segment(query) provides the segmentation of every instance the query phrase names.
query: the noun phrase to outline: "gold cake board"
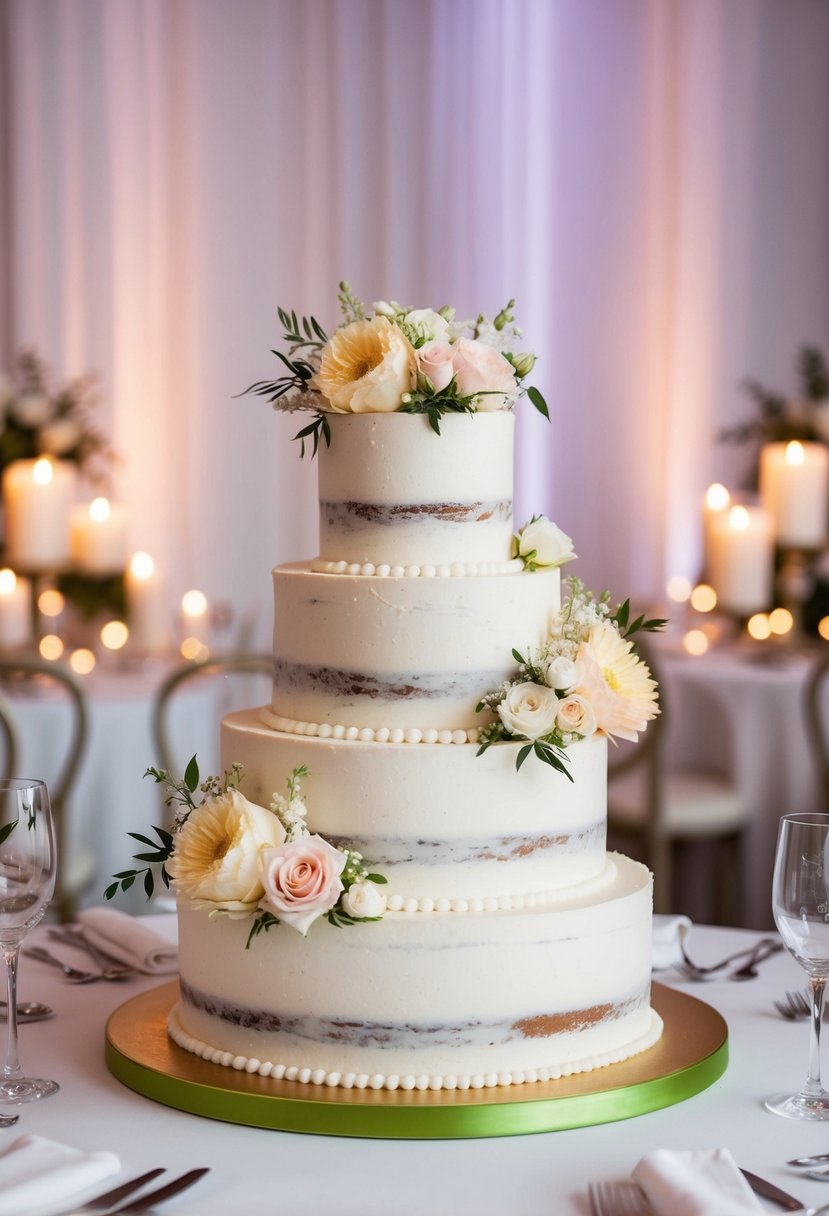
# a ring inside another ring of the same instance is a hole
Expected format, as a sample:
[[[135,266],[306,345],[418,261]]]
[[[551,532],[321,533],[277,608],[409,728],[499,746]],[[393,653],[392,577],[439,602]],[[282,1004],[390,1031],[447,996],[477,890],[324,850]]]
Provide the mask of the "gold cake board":
[[[651,1002],[664,1021],[664,1033],[655,1046],[626,1061],[556,1081],[464,1091],[350,1090],[261,1077],[208,1062],[173,1044],[166,1032],[167,1014],[179,997],[176,980],[136,996],[122,1004],[109,1018],[106,1031],[106,1062],[111,1073],[127,1087],[151,1099],[186,1112],[228,1122],[283,1131],[374,1138],[445,1139],[517,1135],[562,1130],[629,1118],[681,1102],[713,1084],[727,1069],[727,1023],[715,1009],[685,993],[654,983]]]

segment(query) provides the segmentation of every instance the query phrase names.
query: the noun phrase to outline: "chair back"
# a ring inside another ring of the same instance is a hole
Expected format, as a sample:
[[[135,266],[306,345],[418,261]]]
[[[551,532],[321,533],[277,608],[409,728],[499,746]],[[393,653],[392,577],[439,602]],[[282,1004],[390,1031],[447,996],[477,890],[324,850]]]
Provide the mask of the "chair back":
[[[49,781],[49,794],[55,830],[58,864],[55,893],[53,903],[61,920],[71,919],[80,890],[73,884],[68,847],[68,803],[87,747],[89,734],[89,718],[86,694],[76,678],[65,666],[33,657],[15,657],[0,658],[0,680],[5,680],[9,687],[14,679],[35,679],[55,685],[65,696],[70,711],[70,734],[66,749],[58,760],[54,778]],[[8,697],[0,694],[0,732],[6,743],[5,773],[14,777],[19,753],[19,737],[13,701]]]
[[[153,738],[158,765],[172,775],[181,777],[190,755],[175,757],[170,719],[173,699],[178,692],[199,680],[209,677],[226,677],[262,674],[272,678],[273,668],[272,655],[256,652],[239,652],[219,656],[198,662],[185,662],[171,671],[160,687],[155,698],[152,717]]]
[[[829,672],[829,654],[816,661],[810,672],[804,687],[803,702],[807,735],[817,768],[824,808],[829,810],[829,708],[826,689]]]

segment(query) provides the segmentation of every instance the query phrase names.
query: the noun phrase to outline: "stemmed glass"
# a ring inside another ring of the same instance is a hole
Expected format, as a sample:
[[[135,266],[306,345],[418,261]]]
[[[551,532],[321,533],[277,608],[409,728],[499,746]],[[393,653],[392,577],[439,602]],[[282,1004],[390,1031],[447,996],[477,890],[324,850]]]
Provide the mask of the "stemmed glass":
[[[808,1075],[800,1093],[772,1095],[765,1100],[766,1109],[786,1117],[814,1121],[829,1119],[829,1093],[822,1087],[820,1069],[820,1034],[826,984],[829,977],[829,814],[803,814],[786,815],[780,819],[773,882],[772,902],[774,919],[785,946],[807,973],[811,997],[811,1024]]]
[[[55,1081],[24,1076],[19,1060],[17,1022],[17,971],[20,946],[27,932],[41,920],[54,892],[56,873],[56,854],[54,830],[47,785],[42,781],[33,779],[0,780],[0,946],[6,963],[8,1031],[5,1062],[0,1079],[0,1101],[14,1103],[34,1100],[56,1093],[60,1087]]]

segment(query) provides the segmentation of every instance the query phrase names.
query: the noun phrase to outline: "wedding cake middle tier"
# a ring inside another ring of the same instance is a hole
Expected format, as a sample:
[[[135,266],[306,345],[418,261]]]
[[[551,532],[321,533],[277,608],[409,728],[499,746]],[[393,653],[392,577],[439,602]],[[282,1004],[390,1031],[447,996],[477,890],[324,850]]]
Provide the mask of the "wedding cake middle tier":
[[[320,574],[304,563],[281,566],[273,571],[275,608],[273,712],[290,731],[290,723],[339,725],[361,729],[476,730],[488,720],[476,711],[481,696],[515,673],[514,647],[539,647],[547,637],[552,616],[560,607],[560,575],[557,569],[467,577],[423,578]]]

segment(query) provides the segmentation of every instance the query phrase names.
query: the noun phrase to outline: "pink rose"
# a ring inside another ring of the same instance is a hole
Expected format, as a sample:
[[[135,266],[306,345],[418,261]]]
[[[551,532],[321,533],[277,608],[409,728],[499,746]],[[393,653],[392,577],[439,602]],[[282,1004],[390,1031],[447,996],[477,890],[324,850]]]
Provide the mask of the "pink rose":
[[[450,382],[454,373],[452,348],[437,341],[432,341],[423,345],[417,352],[418,370],[429,378],[434,388],[436,393],[440,393]]]
[[[477,410],[490,411],[504,408],[508,397],[514,396],[516,389],[514,369],[508,361],[500,352],[480,341],[471,339],[461,339],[455,344],[453,362],[455,371],[458,396],[478,395],[474,403]]]
[[[287,842],[262,854],[264,897],[261,905],[304,935],[317,918],[330,910],[336,903],[343,889],[340,875],[346,863],[346,855],[317,835],[311,835]]]

